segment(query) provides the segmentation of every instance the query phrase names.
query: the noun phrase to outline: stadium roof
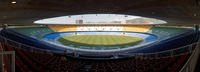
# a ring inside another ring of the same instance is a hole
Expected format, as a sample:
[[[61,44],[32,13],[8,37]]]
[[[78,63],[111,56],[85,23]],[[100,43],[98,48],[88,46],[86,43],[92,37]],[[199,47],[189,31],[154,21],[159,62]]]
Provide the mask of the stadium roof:
[[[155,18],[167,21],[170,24],[200,24],[200,1],[198,0],[15,0],[0,0],[0,24],[33,24],[34,21],[46,18],[56,17],[63,16],[71,15],[84,14],[106,14],[104,13],[113,14],[123,14],[141,16],[146,17]]]

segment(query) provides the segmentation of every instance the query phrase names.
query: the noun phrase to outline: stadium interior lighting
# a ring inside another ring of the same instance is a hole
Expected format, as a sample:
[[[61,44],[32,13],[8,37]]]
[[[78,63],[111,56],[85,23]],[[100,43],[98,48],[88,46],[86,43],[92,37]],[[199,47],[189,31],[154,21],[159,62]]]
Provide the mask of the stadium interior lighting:
[[[168,22],[161,20],[152,18],[148,18],[139,16],[128,15],[118,14],[82,14],[80,15],[75,15],[65,16],[50,18],[43,19],[35,21],[34,23],[39,24],[164,24]]]
[[[14,4],[18,3],[15,1],[10,2],[13,4]]]

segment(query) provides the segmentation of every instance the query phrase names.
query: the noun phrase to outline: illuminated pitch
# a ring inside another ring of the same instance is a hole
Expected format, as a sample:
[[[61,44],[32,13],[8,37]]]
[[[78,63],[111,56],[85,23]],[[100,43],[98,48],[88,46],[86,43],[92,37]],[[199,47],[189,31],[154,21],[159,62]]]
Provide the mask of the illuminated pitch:
[[[110,47],[114,47],[118,46],[122,48],[128,46],[133,46],[141,42],[142,40],[142,38],[130,36],[118,35],[70,35],[72,36],[67,36],[59,38],[58,41],[65,45],[70,46],[68,45],[72,45],[76,47],[80,47],[83,46],[81,47],[95,48],[93,47],[98,48],[99,46],[101,47],[105,47],[109,48]]]

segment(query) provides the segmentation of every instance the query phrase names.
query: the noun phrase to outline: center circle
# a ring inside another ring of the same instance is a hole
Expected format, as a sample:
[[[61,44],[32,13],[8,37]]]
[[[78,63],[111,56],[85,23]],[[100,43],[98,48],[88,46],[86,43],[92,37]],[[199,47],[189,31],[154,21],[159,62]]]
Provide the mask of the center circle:
[[[68,46],[79,47],[79,48],[82,47],[89,47],[87,48],[94,47],[92,48],[97,47],[117,47],[117,46],[121,48],[124,48],[128,46],[132,46],[136,45],[141,42],[143,41],[143,39],[139,37],[130,36],[122,35],[71,35],[67,36],[61,37],[57,40],[62,44]]]

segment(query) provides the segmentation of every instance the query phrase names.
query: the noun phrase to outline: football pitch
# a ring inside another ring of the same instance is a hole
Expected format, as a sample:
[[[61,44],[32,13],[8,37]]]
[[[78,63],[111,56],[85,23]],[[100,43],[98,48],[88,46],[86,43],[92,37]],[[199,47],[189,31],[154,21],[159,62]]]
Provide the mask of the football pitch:
[[[143,40],[142,38],[130,36],[120,35],[70,35],[72,36],[67,36],[59,38],[58,41],[62,44],[67,46],[80,47],[80,46],[83,47],[97,47],[95,46],[99,47],[97,46],[106,47],[111,47],[115,46],[113,47],[119,46],[121,48],[128,46],[133,46],[139,43]]]

